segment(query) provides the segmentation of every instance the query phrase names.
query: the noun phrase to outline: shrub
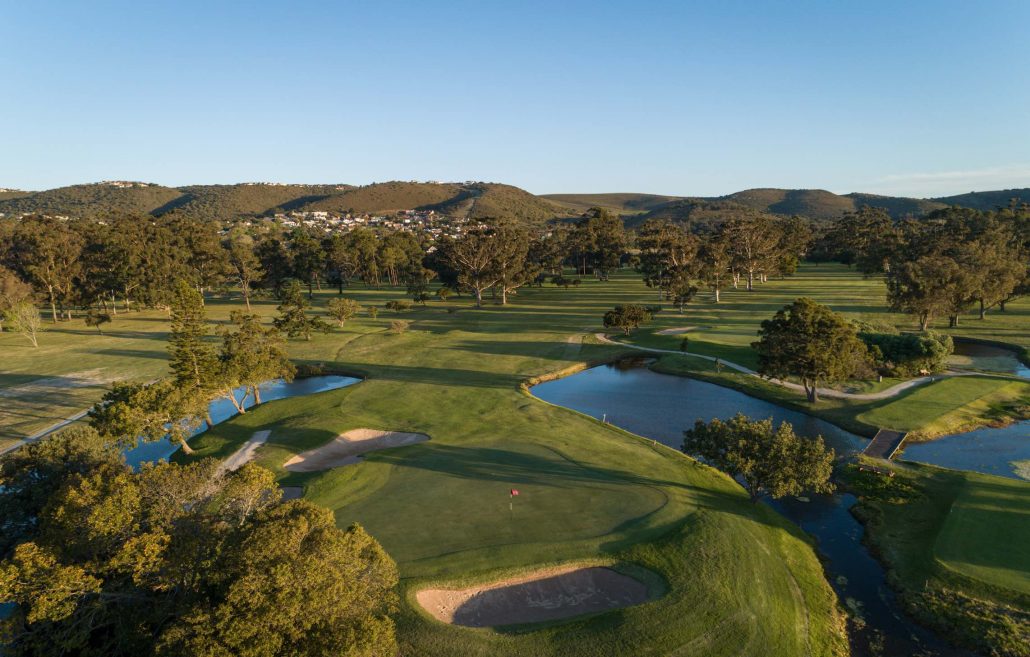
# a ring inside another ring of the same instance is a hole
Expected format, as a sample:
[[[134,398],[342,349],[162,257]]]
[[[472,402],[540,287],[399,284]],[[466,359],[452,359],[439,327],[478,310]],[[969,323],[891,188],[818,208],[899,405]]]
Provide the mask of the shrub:
[[[394,300],[386,303],[385,306],[387,309],[392,310],[396,312],[401,312],[409,310],[411,307],[411,303],[407,301],[403,300]]]
[[[407,331],[410,325],[410,321],[406,320],[393,320],[390,324],[390,332],[396,334],[401,334]]]
[[[878,368],[888,374],[898,376],[913,376],[922,371],[938,372],[943,370],[947,359],[954,350],[953,342],[949,336],[930,331],[919,334],[910,333],[898,334],[867,332],[861,332],[857,335],[867,346]]]

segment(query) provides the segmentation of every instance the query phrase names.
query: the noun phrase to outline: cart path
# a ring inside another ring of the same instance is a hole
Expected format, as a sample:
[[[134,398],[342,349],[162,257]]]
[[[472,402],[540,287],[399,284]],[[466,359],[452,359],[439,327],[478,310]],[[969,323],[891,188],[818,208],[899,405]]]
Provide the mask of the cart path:
[[[822,397],[863,401],[873,401],[887,399],[898,395],[908,389],[948,377],[961,376],[1004,376],[976,372],[949,372],[944,374],[921,377],[900,383],[884,390],[873,393],[850,393],[828,388],[817,388],[817,392]],[[653,353],[665,353],[698,358],[718,363],[726,367],[774,384],[803,393],[805,392],[803,385],[773,378],[767,378],[747,367],[716,357],[696,353],[646,347],[612,340],[603,333],[596,333],[595,335],[602,343]]]

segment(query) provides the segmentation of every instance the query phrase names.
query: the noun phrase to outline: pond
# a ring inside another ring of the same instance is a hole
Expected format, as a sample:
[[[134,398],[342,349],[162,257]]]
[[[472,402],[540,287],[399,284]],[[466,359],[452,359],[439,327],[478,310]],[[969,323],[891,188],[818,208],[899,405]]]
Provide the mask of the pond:
[[[906,443],[902,458],[949,468],[967,470],[1008,477],[1030,479],[1030,421],[1025,421],[998,428],[986,427],[963,433],[946,436],[925,443]],[[1030,369],[1020,361],[1012,350],[977,343],[956,341],[955,352],[949,360],[949,366],[955,369],[975,369],[1000,372],[1030,379]]]
[[[533,394],[545,401],[585,413],[677,449],[682,444],[682,431],[692,426],[696,420],[727,419],[740,411],[752,417],[790,422],[801,436],[821,436],[840,456],[862,450],[868,441],[829,423],[720,386],[688,378],[656,373],[646,368],[641,360],[628,365],[609,365],[592,368],[566,378],[540,384],[532,388]],[[888,586],[883,568],[862,545],[863,526],[848,512],[856,499],[850,495],[824,495],[801,499],[787,498],[771,505],[817,539],[830,583],[853,615],[862,618],[865,628],[852,634],[853,655],[962,657],[972,653],[952,647],[929,631],[906,618],[900,610],[894,593]]]
[[[955,347],[954,352],[948,360],[948,366],[953,369],[970,369],[992,371],[1013,374],[1025,378],[1030,378],[1030,367],[1021,362],[1014,351],[997,346],[959,340],[955,340]]]
[[[358,378],[339,375],[327,375],[295,379],[291,383],[280,379],[269,381],[259,386],[262,402],[308,395],[336,389],[352,385],[362,380]],[[141,441],[133,448],[125,450],[124,455],[127,463],[136,470],[144,462],[153,462],[163,459],[167,460],[181,447],[177,444],[173,444],[167,439],[148,443]],[[217,399],[210,404],[209,409],[212,420],[216,424],[226,421],[239,413],[228,399]],[[254,397],[248,396],[243,405],[246,409],[254,406]],[[243,395],[243,389],[236,389],[237,400]],[[202,427],[194,435],[202,431],[207,427]]]

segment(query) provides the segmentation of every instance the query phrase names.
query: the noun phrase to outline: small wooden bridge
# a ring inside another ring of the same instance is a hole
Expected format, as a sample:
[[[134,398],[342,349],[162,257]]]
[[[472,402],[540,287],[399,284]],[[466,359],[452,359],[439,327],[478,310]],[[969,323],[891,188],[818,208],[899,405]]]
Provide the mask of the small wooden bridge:
[[[888,460],[894,457],[901,446],[907,434],[906,433],[892,430],[880,429],[863,451],[864,454],[871,457]]]

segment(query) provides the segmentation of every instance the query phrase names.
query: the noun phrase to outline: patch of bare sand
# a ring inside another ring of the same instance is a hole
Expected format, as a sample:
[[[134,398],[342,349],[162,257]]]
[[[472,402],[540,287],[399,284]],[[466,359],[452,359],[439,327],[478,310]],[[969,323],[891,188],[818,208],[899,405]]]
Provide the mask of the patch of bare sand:
[[[571,566],[541,570],[527,575],[458,590],[438,589],[424,589],[416,593],[417,602],[435,618],[446,623],[470,627],[488,627],[556,620],[640,604],[650,600],[646,584],[606,567]]]
[[[323,446],[297,454],[285,462],[283,468],[293,472],[314,472],[357,463],[360,455],[372,451],[410,445],[429,440],[429,436],[419,433],[385,431],[361,428],[345,432]]]
[[[684,327],[677,327],[660,330],[655,333],[658,335],[676,335],[698,330],[698,327],[694,326],[686,326]]]
[[[33,398],[43,396],[61,390],[103,386],[110,382],[111,378],[103,375],[103,369],[96,369],[73,372],[65,375],[35,379],[17,386],[8,387],[0,390],[0,398],[15,399]]]

